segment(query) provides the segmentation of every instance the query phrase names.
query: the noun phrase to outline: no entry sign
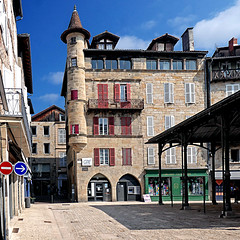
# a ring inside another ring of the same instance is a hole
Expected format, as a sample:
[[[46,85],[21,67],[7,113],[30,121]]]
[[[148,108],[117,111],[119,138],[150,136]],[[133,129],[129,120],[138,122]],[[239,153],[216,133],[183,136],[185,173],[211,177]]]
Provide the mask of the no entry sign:
[[[13,169],[13,167],[11,163],[6,161],[3,161],[0,165],[0,172],[5,175],[8,175],[12,173]]]

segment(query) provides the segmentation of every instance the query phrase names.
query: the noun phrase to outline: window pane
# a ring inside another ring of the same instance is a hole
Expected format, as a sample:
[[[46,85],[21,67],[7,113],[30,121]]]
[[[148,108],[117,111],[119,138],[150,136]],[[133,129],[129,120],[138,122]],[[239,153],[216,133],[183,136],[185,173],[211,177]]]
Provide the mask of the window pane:
[[[186,60],[186,70],[196,70],[196,61],[194,60]]]
[[[106,69],[117,69],[117,60],[106,60]]]
[[[131,69],[131,61],[129,60],[120,60],[120,69]]]
[[[106,44],[106,49],[110,50],[113,49],[113,45],[111,44]]]
[[[32,135],[34,136],[38,135],[36,133],[36,126],[32,126],[31,128],[32,132]]]
[[[155,60],[147,60],[146,64],[147,62],[147,69],[150,70],[156,70],[157,68],[157,61]]]
[[[164,60],[160,61],[160,70],[170,70],[170,61],[168,60]]]
[[[71,66],[73,67],[77,66],[77,58],[72,58],[71,61]]]
[[[92,60],[92,68],[95,69],[103,69],[103,60],[99,59],[100,60]]]
[[[182,61],[180,60],[174,60],[173,63],[173,70],[182,70],[183,69],[182,65]]]

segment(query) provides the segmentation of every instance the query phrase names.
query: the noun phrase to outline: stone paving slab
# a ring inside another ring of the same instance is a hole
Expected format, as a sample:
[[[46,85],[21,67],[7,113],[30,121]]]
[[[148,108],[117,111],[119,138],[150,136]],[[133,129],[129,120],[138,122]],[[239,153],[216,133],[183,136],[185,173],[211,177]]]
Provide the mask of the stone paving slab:
[[[214,206],[207,203],[207,211],[204,215],[202,204],[191,204],[191,210],[180,210],[181,205],[177,204],[172,207],[168,204],[161,206],[155,203],[127,202],[114,202],[108,203],[104,202],[100,203],[91,202],[92,203],[47,204],[41,203],[32,204],[31,208],[25,209],[19,218],[23,218],[23,220],[14,222],[13,228],[19,228],[18,233],[11,233],[11,240],[21,240],[25,239],[44,240],[52,239],[57,240],[70,240],[76,239],[85,240],[97,239],[101,240],[114,239],[137,239],[141,240],[148,239],[204,239],[231,240],[240,239],[240,204],[234,204],[233,208],[236,214],[235,218],[218,218],[221,211],[221,205]]]

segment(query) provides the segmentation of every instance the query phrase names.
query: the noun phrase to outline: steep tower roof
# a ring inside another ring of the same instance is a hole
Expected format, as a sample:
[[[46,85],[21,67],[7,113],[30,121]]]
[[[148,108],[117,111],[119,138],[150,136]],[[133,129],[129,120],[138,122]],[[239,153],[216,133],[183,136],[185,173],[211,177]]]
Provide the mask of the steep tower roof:
[[[90,33],[87,30],[83,28],[77,11],[76,8],[76,6],[74,6],[74,11],[73,11],[71,19],[67,30],[64,31],[61,36],[61,40],[65,43],[67,43],[67,42],[66,38],[68,34],[74,32],[78,32],[84,34],[84,35],[87,41],[90,37]]]

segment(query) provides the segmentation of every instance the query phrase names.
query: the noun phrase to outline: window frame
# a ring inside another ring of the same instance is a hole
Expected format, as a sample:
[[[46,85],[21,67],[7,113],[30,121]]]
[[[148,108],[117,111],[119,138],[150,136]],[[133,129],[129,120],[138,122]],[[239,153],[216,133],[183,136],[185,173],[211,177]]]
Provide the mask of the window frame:
[[[149,104],[153,104],[153,84],[151,83],[146,83],[146,103]]]
[[[185,62],[185,69],[188,70],[197,70],[197,61],[192,59],[187,59]],[[194,68],[189,67],[192,65],[189,63],[194,62],[195,64]]]
[[[152,116],[147,116],[147,136],[154,136],[154,117]],[[149,121],[150,123],[150,118],[152,122],[152,126],[150,126]]]
[[[105,165],[109,165],[110,161],[110,155],[109,157],[110,152],[108,148],[99,148],[99,164],[104,166]],[[101,155],[101,151],[102,153],[102,158]],[[107,152],[107,156],[106,154]],[[102,160],[102,164],[101,162]]]
[[[37,136],[37,126],[31,126],[32,136],[35,136],[33,137]],[[35,128],[35,134],[33,134],[33,128]]]
[[[159,70],[171,70],[171,61],[169,60],[160,60],[159,63]],[[168,65],[169,63],[168,68],[162,67],[166,64],[164,63],[168,63]]]
[[[176,59],[172,61],[172,70],[183,70],[183,60],[178,60]],[[181,63],[181,68],[179,68],[179,63]]]
[[[98,135],[109,135],[109,119],[107,118],[100,118],[99,116],[98,121],[98,129],[99,127],[98,131]],[[101,124],[102,126],[102,131],[101,128]],[[104,121],[101,123],[99,122]],[[106,129],[106,134],[105,132]]]
[[[153,59],[146,59],[146,69],[149,70],[157,70],[158,68],[158,61]],[[155,63],[155,67],[154,65]]]
[[[168,165],[172,164],[176,164],[176,149],[177,148],[173,147],[171,148],[170,148],[167,150],[166,151],[165,158],[167,166]]]
[[[37,143],[32,143],[32,150],[32,154],[37,154]],[[33,147],[35,144],[35,148]],[[34,148],[35,150],[34,152],[33,150]]]
[[[131,70],[132,68],[132,63],[131,59],[119,59],[119,69],[124,70]]]
[[[50,136],[50,127],[48,126],[43,126],[43,132],[44,134],[42,135],[46,136]]]
[[[73,57],[72,59],[71,57],[71,67],[77,67],[77,57]]]
[[[226,89],[226,97],[227,97],[235,93],[240,90],[240,84],[226,84],[225,91]],[[235,87],[238,87],[238,90],[234,90]],[[228,88],[231,87],[231,91],[228,90],[227,88]]]
[[[170,104],[174,103],[174,84],[172,83],[164,83],[164,103],[168,104],[169,102]],[[168,87],[168,92],[167,90]]]
[[[188,104],[195,104],[196,100],[195,91],[195,83],[185,83],[185,103]],[[188,85],[189,92],[187,92],[187,87]],[[188,97],[189,95],[189,100],[187,99]]]
[[[194,146],[188,146],[187,149],[187,163],[190,164],[197,164],[197,148]]]
[[[148,165],[155,165],[155,148],[153,147],[148,147],[147,149],[147,153]],[[152,150],[152,154],[151,152]]]
[[[66,132],[65,128],[58,128],[58,144],[65,144],[66,142]],[[61,131],[64,131],[64,133],[61,133]]]
[[[91,60],[92,68],[92,69],[96,69],[96,70],[100,69],[104,69],[104,60],[102,59],[93,59]]]
[[[122,166],[132,166],[132,148],[122,148]],[[124,160],[125,157],[125,162]]]
[[[50,154],[50,143],[44,143],[44,146],[43,144],[44,152],[43,150],[44,154]],[[48,151],[46,151],[47,149],[48,146]]]
[[[175,124],[175,117],[172,115],[166,115],[165,118],[165,130],[166,130],[174,126]],[[169,123],[169,124],[166,123],[170,122]],[[167,120],[168,118],[168,122]]]

